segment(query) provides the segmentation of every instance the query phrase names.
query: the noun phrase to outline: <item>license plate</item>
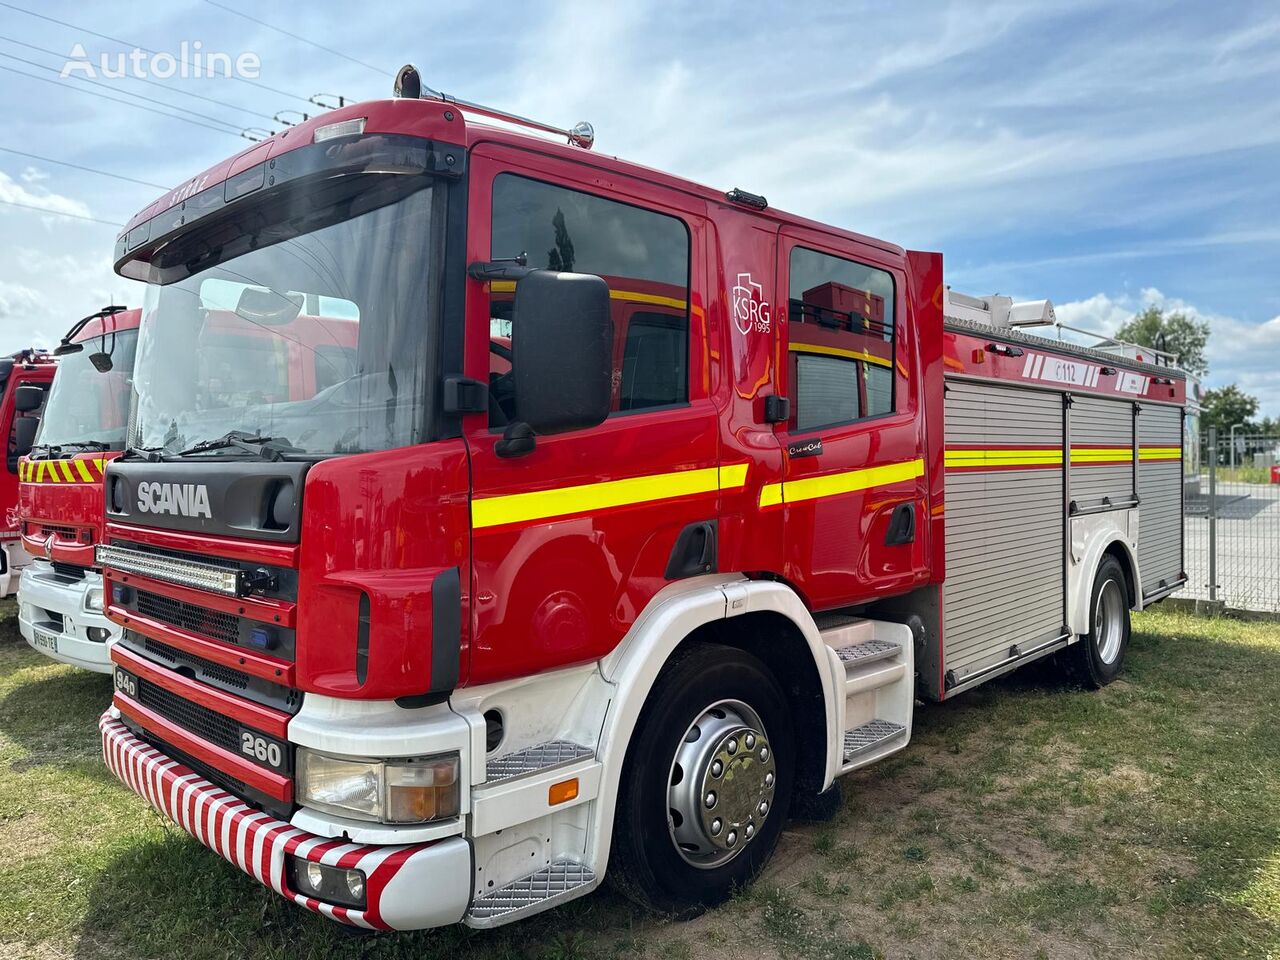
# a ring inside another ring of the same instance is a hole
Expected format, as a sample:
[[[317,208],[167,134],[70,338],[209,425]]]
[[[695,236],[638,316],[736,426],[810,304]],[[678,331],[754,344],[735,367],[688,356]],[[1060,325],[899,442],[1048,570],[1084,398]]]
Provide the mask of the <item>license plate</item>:
[[[38,627],[33,627],[33,646],[38,649],[43,649],[56,653],[58,649],[58,634],[48,630]]]

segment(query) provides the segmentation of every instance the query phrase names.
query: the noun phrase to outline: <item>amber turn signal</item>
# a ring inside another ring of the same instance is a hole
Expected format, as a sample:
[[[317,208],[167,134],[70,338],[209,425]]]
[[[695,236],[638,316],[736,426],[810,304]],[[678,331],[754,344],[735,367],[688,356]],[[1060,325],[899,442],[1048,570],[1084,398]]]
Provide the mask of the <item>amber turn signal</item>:
[[[553,784],[549,787],[548,803],[553,806],[564,803],[577,798],[579,794],[579,781],[577,777]]]

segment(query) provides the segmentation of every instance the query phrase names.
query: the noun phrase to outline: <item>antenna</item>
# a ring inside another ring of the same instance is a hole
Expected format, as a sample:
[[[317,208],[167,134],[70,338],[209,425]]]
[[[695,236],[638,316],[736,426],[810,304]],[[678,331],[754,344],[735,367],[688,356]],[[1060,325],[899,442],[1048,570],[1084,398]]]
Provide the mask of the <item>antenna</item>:
[[[568,143],[587,150],[591,149],[595,140],[594,129],[590,123],[582,121],[568,130],[505,111],[457,98],[423,85],[418,71],[411,65],[405,65],[397,74],[394,90],[397,97],[412,99],[425,98],[453,104],[480,115],[509,122],[567,138]]]

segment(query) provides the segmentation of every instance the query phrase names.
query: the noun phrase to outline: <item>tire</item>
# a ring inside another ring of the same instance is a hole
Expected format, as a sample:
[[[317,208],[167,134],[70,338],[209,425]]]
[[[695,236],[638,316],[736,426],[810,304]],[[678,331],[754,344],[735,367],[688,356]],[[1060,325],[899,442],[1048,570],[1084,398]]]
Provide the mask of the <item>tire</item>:
[[[1119,562],[1112,555],[1105,555],[1099,565],[1091,592],[1089,612],[1090,631],[1064,652],[1064,665],[1069,678],[1082,686],[1098,689],[1112,682],[1121,671],[1130,641],[1130,619],[1127,578]]]
[[[789,812],[794,770],[793,722],[785,696],[762,662],[744,651],[717,645],[699,644],[679,653],[662,671],[642,711],[623,766],[608,874],[616,887],[635,903],[656,912],[686,919],[728,899],[757,876],[773,852]],[[717,805],[704,814],[699,806],[720,788]],[[716,823],[721,821],[720,832],[713,838]]]

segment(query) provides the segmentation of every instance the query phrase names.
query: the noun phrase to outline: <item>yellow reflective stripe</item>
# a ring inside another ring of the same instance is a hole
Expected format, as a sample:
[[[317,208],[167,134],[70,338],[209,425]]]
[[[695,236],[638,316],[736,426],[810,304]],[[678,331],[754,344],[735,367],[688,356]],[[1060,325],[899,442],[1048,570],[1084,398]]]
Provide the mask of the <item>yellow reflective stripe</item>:
[[[1182,458],[1182,452],[1181,448],[1175,447],[1149,447],[1140,449],[1139,460],[1174,460]]]
[[[572,486],[520,494],[475,499],[472,503],[472,527],[480,528],[545,519],[574,514],[718,491],[721,487],[721,467],[711,467]],[[736,467],[723,468],[732,475]]]
[[[747,463],[719,467],[719,490],[736,489],[745,486],[748,469]]]
[[[667,306],[680,310],[687,310],[687,301],[670,297],[633,291],[610,289],[610,299]],[[491,293],[502,293],[515,291],[516,281],[490,281],[489,286]]]
[[[1100,461],[1123,460],[1131,460],[1133,456],[1133,447],[1117,447],[1115,448],[1072,448],[1070,454],[1073,463],[1084,463]]]
[[[80,460],[76,460],[72,462],[82,482],[92,482],[93,477],[88,467],[84,461]]]
[[[37,482],[44,482],[44,476],[47,472],[52,476],[54,472],[52,463],[48,461],[40,461],[38,471]],[[50,482],[57,482],[56,475]]]
[[[1038,449],[948,449],[945,454],[946,467],[1016,466],[1057,465],[1063,463],[1063,452],[1059,449],[1044,450]]]
[[[27,477],[28,462],[24,461],[19,461],[19,482],[25,482]]]
[[[61,467],[64,480],[70,483],[76,482],[76,478],[74,469],[72,465],[72,461],[69,460],[65,461],[61,461]]]
[[[890,361],[864,352],[835,347],[802,343],[790,343],[788,349],[793,352],[834,356],[860,360],[888,368],[892,366]]]
[[[763,508],[781,503],[792,503],[840,495],[911,480],[923,476],[924,464],[922,458],[904,462],[858,469],[835,474],[785,481],[780,484],[768,484],[761,490],[760,504]]]

